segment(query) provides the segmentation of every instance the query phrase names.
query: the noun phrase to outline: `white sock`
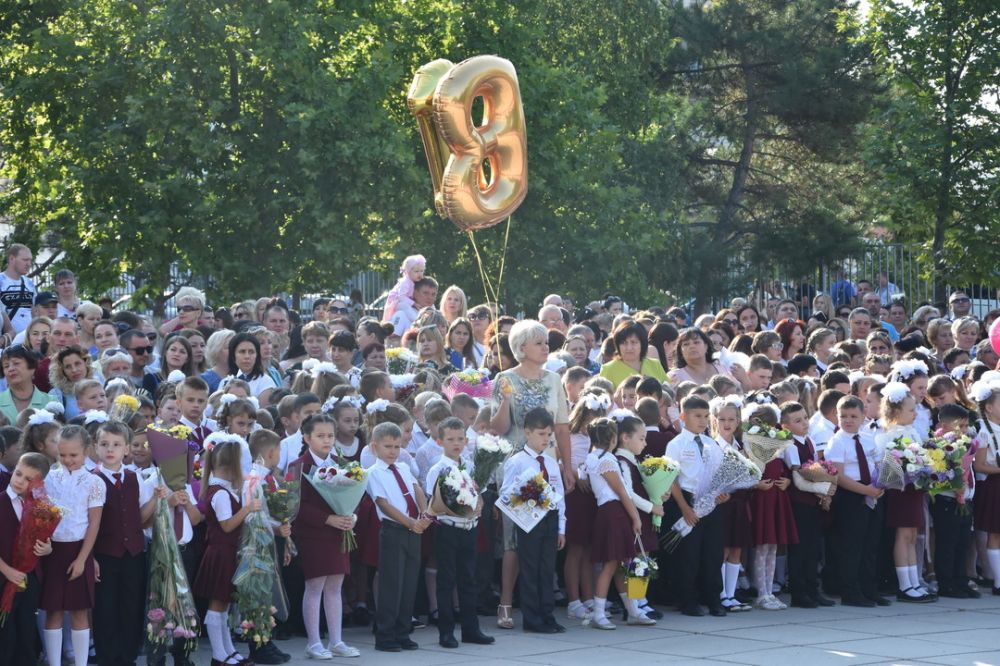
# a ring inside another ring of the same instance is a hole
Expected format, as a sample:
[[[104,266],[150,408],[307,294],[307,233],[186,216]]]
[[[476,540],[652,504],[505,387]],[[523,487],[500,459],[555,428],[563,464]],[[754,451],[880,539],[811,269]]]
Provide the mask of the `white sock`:
[[[229,615],[228,608],[226,611],[217,611],[221,628],[222,640],[222,644],[228,656],[238,652],[232,641],[232,635],[228,624]]]
[[[723,566],[724,570],[724,592],[725,598],[734,598],[740,571],[740,564],[725,562]]]
[[[993,584],[995,588],[1000,585],[1000,580],[997,580],[998,572],[1000,572],[1000,549],[987,549],[986,553],[990,568],[994,576],[994,580]]]
[[[63,632],[61,628],[56,629],[47,629],[43,630],[43,638],[48,666],[61,666],[62,660],[62,640]]]
[[[207,611],[205,619],[205,625],[209,640],[212,652],[212,659],[224,662],[231,653],[226,651],[223,635],[226,631],[224,614],[216,611]]]
[[[630,617],[639,617],[644,616],[644,613],[640,610],[636,599],[631,598],[626,595],[620,595],[626,607]]]
[[[921,591],[926,592],[924,588],[921,583],[917,565],[911,565],[907,567],[909,579],[912,587],[916,588]]]
[[[637,603],[640,609],[650,607],[646,598],[644,597],[642,598],[637,600]]]
[[[599,598],[595,596],[593,600],[594,601],[593,614],[594,618],[603,618],[605,614],[606,599],[602,598]]]
[[[74,658],[76,666],[87,666],[90,641],[90,628],[81,630],[71,630],[71,638],[74,650]]]
[[[582,600],[582,604],[586,607],[588,611],[593,611],[594,607],[594,599],[593,598],[589,599]]]
[[[914,586],[910,580],[909,573],[909,567],[904,566],[902,567],[897,566],[895,569],[898,581],[899,589],[901,592],[905,592]]]
[[[583,605],[580,600],[575,600],[568,603],[568,610],[572,612],[577,610],[583,607]]]

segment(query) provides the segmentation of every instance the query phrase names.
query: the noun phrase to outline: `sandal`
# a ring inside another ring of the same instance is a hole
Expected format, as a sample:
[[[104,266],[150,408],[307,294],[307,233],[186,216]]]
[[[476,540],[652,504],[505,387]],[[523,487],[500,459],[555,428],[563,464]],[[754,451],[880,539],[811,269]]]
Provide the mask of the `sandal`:
[[[497,627],[504,629],[513,629],[514,623],[512,616],[512,605],[499,605],[497,611]]]

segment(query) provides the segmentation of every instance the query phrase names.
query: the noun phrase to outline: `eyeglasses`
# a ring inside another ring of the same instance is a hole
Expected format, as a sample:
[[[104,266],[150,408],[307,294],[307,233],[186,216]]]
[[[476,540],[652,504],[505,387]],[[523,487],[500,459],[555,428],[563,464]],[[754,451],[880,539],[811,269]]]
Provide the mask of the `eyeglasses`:
[[[197,306],[185,305],[184,306],[180,306],[176,309],[180,312],[188,313],[202,310],[203,308]]]
[[[152,354],[154,350],[154,346],[147,346],[143,347],[129,348],[128,351],[135,354],[140,356]]]
[[[485,320],[490,320],[490,315],[486,313],[478,313],[476,314],[469,314],[467,318],[474,321]]]
[[[249,318],[250,314],[244,311],[237,311],[237,312],[233,314],[234,319],[244,319]]]
[[[736,326],[740,325],[738,319],[734,318],[727,318],[723,319],[723,323],[725,323],[731,326]]]
[[[157,338],[157,334],[153,332],[151,332],[145,334],[147,339],[152,342],[154,342]]]
[[[770,344],[770,348],[773,350],[781,351],[784,347],[783,343],[779,342],[778,342]]]
[[[348,314],[349,310],[345,307],[329,307],[328,310],[329,312],[339,314]]]

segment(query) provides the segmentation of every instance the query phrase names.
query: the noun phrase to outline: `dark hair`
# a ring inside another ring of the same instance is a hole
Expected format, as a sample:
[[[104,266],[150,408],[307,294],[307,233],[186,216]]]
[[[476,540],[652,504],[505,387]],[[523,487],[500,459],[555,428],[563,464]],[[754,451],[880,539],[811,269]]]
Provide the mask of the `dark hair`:
[[[759,312],[756,307],[748,303],[747,303],[737,309],[735,313],[738,320],[740,319],[743,312],[750,309],[755,314],[757,321],[757,326],[755,330],[751,331],[743,331],[746,333],[755,333],[761,331],[761,318]]]
[[[782,404],[780,408],[780,412],[781,422],[784,424],[789,416],[800,411],[805,411],[805,407],[801,403],[794,401],[789,401]]]
[[[607,417],[600,417],[595,419],[588,425],[587,430],[591,443],[594,448],[598,448],[606,450],[617,442],[618,430],[617,424],[614,420]]]
[[[643,420],[635,416],[628,415],[617,422],[619,447],[621,442],[621,437],[627,434],[632,434],[640,430],[644,430],[646,425]]]
[[[437,432],[437,436],[443,439],[445,430],[459,430],[464,433],[466,429],[465,424],[458,418],[453,416],[445,419],[438,424]]]
[[[38,353],[21,344],[5,347],[0,354],[0,360],[11,358],[17,358],[24,359],[30,370],[35,370],[40,359]],[[4,375],[0,366],[0,376]]]
[[[697,395],[688,395],[681,403],[681,412],[689,412],[693,410],[709,410],[710,408],[709,402]]]
[[[43,480],[47,475],[51,467],[51,463],[45,455],[37,452],[24,452],[18,459],[17,464],[22,464],[39,472]]]
[[[681,351],[681,347],[686,340],[696,337],[700,339],[705,345],[706,349],[705,353],[706,355],[705,359],[707,364],[712,365],[713,361],[713,346],[710,340],[705,333],[696,327],[689,327],[679,332],[678,340],[678,350],[675,356],[675,361],[678,368],[686,367],[687,363]]]
[[[843,395],[837,403],[837,410],[839,411],[847,409],[856,409],[864,413],[864,402],[859,398],[852,395]]]
[[[636,386],[636,393],[640,396],[651,396],[658,400],[662,398],[663,394],[663,385],[654,377],[643,377]]]
[[[384,345],[385,339],[394,332],[394,328],[392,324],[388,322],[379,322],[373,318],[361,319],[358,325],[358,330],[362,329],[367,333],[376,337],[379,343]]]
[[[336,429],[336,421],[332,415],[322,412],[308,416],[301,424],[300,429],[303,435],[311,435],[311,434],[316,426],[321,423],[328,423]]]
[[[813,356],[802,353],[798,353],[788,360],[787,368],[790,375],[791,374],[796,375],[809,370],[811,368],[817,366],[817,361]]]
[[[165,338],[161,346],[161,367],[159,374],[162,380],[166,381],[170,373],[166,367],[166,350],[175,342],[180,342],[187,355],[187,359],[183,365],[179,370],[187,377],[194,373],[194,360],[193,349],[188,339],[178,333],[173,333]]]
[[[235,334],[230,342],[228,350],[228,374],[236,376],[241,372],[236,364],[236,351],[239,345],[245,342],[250,342],[253,346],[256,355],[253,368],[248,377],[251,381],[263,375],[263,371],[260,347],[260,343],[255,335],[245,332]]]
[[[820,389],[823,390],[830,389],[840,384],[850,384],[850,380],[847,373],[837,370],[828,370],[822,377],[820,381]]]
[[[329,336],[328,346],[332,348],[337,347],[352,351],[358,348],[356,337],[351,333],[347,331],[338,331]]]
[[[653,325],[648,334],[648,344],[654,347],[657,351],[661,366],[666,373],[670,368],[664,350],[665,343],[676,341],[679,337],[679,333],[676,327],[671,323],[664,321],[660,321]]]
[[[951,422],[964,419],[969,420],[971,416],[971,412],[963,406],[956,403],[950,403],[942,406],[938,409],[937,414],[939,422]]]
[[[524,416],[523,425],[523,430],[537,430],[554,427],[554,421],[553,417],[545,407],[537,407],[528,411]]]
[[[215,416],[217,422],[220,427],[225,430],[229,428],[232,419],[240,415],[249,416],[255,421],[257,417],[257,410],[249,400],[242,398],[237,398],[222,405]]]
[[[846,394],[838,390],[832,389],[828,389],[821,392],[817,402],[817,407],[821,413],[825,416],[836,409],[838,403]]]
[[[390,376],[386,373],[381,371],[370,371],[362,374],[359,384],[359,392],[366,402],[371,402],[376,399],[377,393],[387,382],[391,382]]]
[[[648,349],[648,336],[646,330],[642,325],[634,321],[622,320],[612,333],[612,337],[614,342],[615,354],[615,358],[621,359],[619,350],[626,340],[631,337],[636,337],[640,343],[640,360],[645,360]]]
[[[642,397],[636,403],[635,408],[636,412],[646,426],[656,426],[660,420],[660,412],[658,400],[652,397]]]
[[[384,345],[380,343],[376,342],[374,343],[370,343],[363,348],[362,352],[362,356],[363,360],[367,360],[372,353],[376,352],[380,352],[384,353],[386,349]]]

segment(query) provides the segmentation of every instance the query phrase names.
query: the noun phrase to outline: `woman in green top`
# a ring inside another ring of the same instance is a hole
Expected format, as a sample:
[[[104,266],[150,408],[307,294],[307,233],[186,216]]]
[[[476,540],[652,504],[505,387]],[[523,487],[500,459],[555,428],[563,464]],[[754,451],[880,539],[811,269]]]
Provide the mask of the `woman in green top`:
[[[662,365],[656,360],[647,358],[648,343],[646,330],[643,325],[633,321],[622,321],[612,333],[615,349],[614,359],[603,365],[600,374],[614,384],[615,388],[629,376],[637,374],[655,378],[661,382],[666,381],[667,377]]]
[[[16,423],[17,417],[21,412],[30,407],[40,409],[46,406],[51,400],[50,394],[40,391],[33,383],[34,374],[39,359],[36,353],[21,344],[17,344],[4,349],[0,357],[0,367],[7,382],[7,389],[0,393],[0,411],[10,424]]]

